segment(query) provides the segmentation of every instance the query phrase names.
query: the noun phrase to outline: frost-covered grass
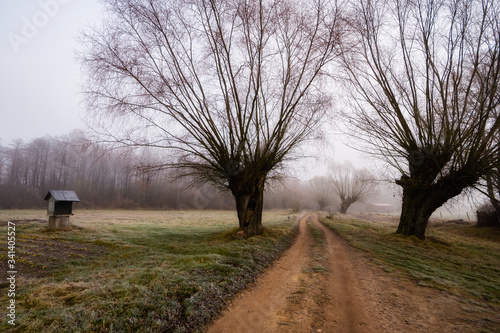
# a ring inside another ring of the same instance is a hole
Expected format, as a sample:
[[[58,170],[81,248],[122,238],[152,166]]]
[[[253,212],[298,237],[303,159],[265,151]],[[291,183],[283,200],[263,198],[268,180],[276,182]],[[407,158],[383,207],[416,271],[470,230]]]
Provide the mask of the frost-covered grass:
[[[296,235],[296,222],[289,220],[284,212],[264,212],[264,235],[245,239],[235,237],[237,218],[235,212],[217,211],[178,211],[76,210],[70,220],[73,226],[67,230],[47,231],[44,223],[36,220],[45,219],[45,211],[18,211],[0,211],[0,221],[15,220],[33,220],[16,222],[18,273],[16,284],[16,324],[15,329],[3,321],[0,330],[11,329],[15,332],[199,332],[220,312],[231,297],[249,283],[290,245]],[[3,282],[0,292],[0,304],[7,304],[7,284]],[[1,247],[5,249],[7,228],[3,223],[0,230]],[[1,262],[6,262],[6,251],[0,251]],[[0,311],[1,318],[6,318],[3,305]]]
[[[500,300],[500,228],[476,228],[472,222],[460,221],[430,221],[426,236],[426,241],[422,241],[414,237],[405,237],[395,234],[397,223],[380,221],[376,222],[357,219],[343,215],[336,215],[332,218],[323,217],[322,222],[348,240],[356,247],[365,251],[388,271],[393,272],[402,272],[413,279],[419,284],[466,295],[472,295],[480,300],[498,304]]]

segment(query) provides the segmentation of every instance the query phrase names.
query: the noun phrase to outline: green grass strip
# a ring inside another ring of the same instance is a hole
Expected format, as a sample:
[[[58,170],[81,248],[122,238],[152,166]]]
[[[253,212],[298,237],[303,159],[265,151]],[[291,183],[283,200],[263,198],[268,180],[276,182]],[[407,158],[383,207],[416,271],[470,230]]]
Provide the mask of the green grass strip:
[[[331,218],[324,217],[322,221],[330,228],[349,241],[354,246],[365,251],[389,272],[397,270],[404,272],[416,280],[418,284],[458,293],[472,295],[484,301],[498,304],[500,300],[500,230],[496,228],[475,228],[473,224],[461,221],[439,222],[430,222],[425,242],[413,237],[405,237],[395,234],[396,224],[365,221],[338,215]]]

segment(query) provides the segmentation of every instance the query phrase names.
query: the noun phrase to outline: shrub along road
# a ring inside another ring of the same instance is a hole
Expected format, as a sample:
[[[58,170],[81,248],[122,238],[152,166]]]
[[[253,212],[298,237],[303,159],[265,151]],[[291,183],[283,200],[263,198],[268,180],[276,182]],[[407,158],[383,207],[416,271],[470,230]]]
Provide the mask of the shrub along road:
[[[479,303],[471,307],[474,302],[462,295],[419,285],[405,273],[397,270],[385,270],[364,254],[350,246],[346,241],[320,222],[317,214],[308,214],[299,221],[299,235],[294,245],[257,280],[254,286],[237,297],[222,316],[209,328],[208,333],[221,332],[406,332],[494,331],[500,322],[500,315],[497,308]]]

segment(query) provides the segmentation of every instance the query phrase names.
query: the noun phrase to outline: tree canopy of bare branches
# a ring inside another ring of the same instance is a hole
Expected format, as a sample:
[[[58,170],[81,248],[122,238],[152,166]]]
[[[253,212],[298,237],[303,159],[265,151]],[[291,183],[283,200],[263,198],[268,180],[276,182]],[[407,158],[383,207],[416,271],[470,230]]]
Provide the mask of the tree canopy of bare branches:
[[[333,198],[333,193],[327,177],[320,177],[318,176],[313,178],[309,182],[309,191],[311,192],[312,198],[319,206],[319,210],[324,210],[331,202]]]
[[[94,126],[103,138],[129,146],[147,146],[170,149],[176,161],[153,167],[173,167],[201,182],[208,182],[232,193],[235,197],[240,227],[250,235],[262,232],[261,217],[264,187],[286,160],[292,157],[295,149],[315,131],[330,102],[322,83],[327,65],[336,57],[342,33],[337,10],[330,1],[253,0],[168,0],[105,0],[108,14],[102,26],[82,35],[84,49],[79,54],[87,78],[85,88],[89,111],[93,113]]]
[[[339,197],[341,201],[340,206],[340,213],[345,214],[350,206],[354,203],[367,198],[373,191],[376,185],[373,177],[367,169],[356,169],[351,163],[347,162],[344,164],[332,164],[330,167],[331,174],[330,179],[333,190]]]
[[[500,127],[500,119],[493,116],[499,105],[500,45],[500,3],[494,0],[378,1],[369,0],[357,2],[352,23],[352,45],[348,46],[344,64],[347,73],[346,81],[351,92],[352,113],[347,115],[352,131],[370,147],[372,152],[399,170],[401,177],[395,182],[403,188],[402,214],[397,233],[424,238],[429,217],[436,209],[468,187],[475,186],[480,179],[491,171],[498,159],[498,145],[495,139]]]

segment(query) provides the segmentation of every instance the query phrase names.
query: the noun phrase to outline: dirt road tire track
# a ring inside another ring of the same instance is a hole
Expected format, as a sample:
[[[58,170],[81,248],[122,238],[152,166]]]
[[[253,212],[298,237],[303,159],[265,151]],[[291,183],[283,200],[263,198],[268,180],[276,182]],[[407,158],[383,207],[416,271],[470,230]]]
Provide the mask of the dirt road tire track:
[[[224,332],[229,332],[233,333],[240,332],[274,332],[278,325],[278,311],[287,306],[287,296],[293,292],[299,281],[299,276],[306,261],[310,254],[310,247],[312,243],[312,239],[307,231],[306,222],[309,217],[309,214],[300,219],[299,224],[299,235],[291,248],[269,269],[262,275],[258,279],[256,283],[253,287],[239,295],[222,317],[211,326],[208,331],[209,333]]]
[[[463,299],[458,296],[430,288],[418,286],[414,281],[384,271],[363,254],[353,248],[344,240],[327,227],[320,223],[317,214],[308,214],[299,221],[299,234],[294,244],[275,264],[258,278],[254,286],[237,297],[222,316],[208,329],[209,333],[229,332],[233,333],[254,332],[399,332],[479,332],[477,325],[489,317],[500,320],[498,313],[487,314],[470,312],[465,310]],[[322,246],[315,245],[314,240],[307,226],[308,222],[323,232],[325,241]],[[322,264],[327,266],[324,272],[319,273],[310,269],[312,263],[317,263],[323,256]]]
[[[324,233],[325,237],[330,273],[329,279],[326,280],[327,292],[330,297],[330,301],[325,304],[328,319],[325,324],[325,332],[373,332],[373,325],[369,325],[364,310],[364,305],[367,301],[364,297],[360,284],[360,280],[354,267],[354,263],[351,256],[342,240],[329,229],[319,222],[317,214],[313,216],[313,223]]]

